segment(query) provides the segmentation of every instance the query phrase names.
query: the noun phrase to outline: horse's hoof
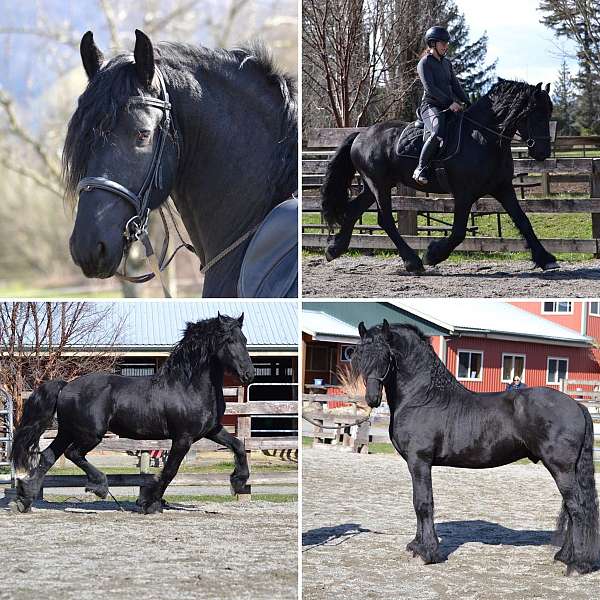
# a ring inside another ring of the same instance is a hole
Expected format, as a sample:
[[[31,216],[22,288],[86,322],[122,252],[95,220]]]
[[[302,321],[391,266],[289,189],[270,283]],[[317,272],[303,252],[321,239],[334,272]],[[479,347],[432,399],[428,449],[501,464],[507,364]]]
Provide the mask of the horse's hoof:
[[[340,256],[340,254],[331,250],[331,248],[327,248],[326,252],[325,253],[325,258],[327,262],[330,262],[334,260]]]
[[[9,503],[9,508],[11,512],[16,514],[19,513],[26,513],[31,512],[31,505],[26,504],[21,498],[17,498]]]
[[[232,475],[230,478],[230,487],[232,495],[236,495],[246,493],[246,489],[247,485],[248,477],[241,477]]]
[[[102,485],[100,484],[88,483],[85,488],[85,492],[93,493],[97,497],[104,500],[108,495],[108,486]]]
[[[543,271],[549,271],[556,270],[560,269],[560,266],[557,261],[553,261],[541,267]]]
[[[154,514],[163,512],[163,505],[161,499],[148,504],[142,506],[144,514]]]
[[[405,262],[404,265],[407,272],[411,274],[417,275],[421,275],[425,273],[425,269],[421,260],[416,261],[418,262]]]

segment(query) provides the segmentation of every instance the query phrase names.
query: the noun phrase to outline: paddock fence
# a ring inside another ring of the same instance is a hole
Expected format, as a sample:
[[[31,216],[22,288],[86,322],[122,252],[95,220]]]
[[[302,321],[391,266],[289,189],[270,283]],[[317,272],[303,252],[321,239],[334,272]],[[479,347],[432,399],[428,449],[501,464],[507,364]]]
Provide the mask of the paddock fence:
[[[290,460],[297,462],[298,442],[298,435],[274,436],[252,436],[252,417],[298,417],[298,401],[250,401],[249,395],[245,394],[243,387],[229,387],[223,389],[224,397],[233,401],[226,402],[225,415],[237,416],[237,420],[233,433],[244,443],[251,474],[247,486],[236,498],[241,501],[247,501],[251,499],[253,485],[294,486],[298,483],[298,471],[253,473],[252,469],[251,452],[256,451],[285,453]],[[94,451],[135,453],[139,455],[139,473],[107,475],[109,488],[130,487],[141,487],[151,482],[154,476],[150,472],[150,456],[153,451],[169,451],[171,447],[171,440],[133,440],[107,434]],[[168,486],[229,486],[229,473],[178,473]],[[53,488],[84,488],[87,480],[86,475],[58,475],[50,474],[45,476],[39,499],[43,498],[44,489]],[[201,451],[217,451],[225,447],[206,439],[202,439],[193,444],[188,455]],[[56,435],[56,430],[47,430],[40,443],[41,450],[48,446]],[[10,478],[11,490],[4,490],[7,495],[14,494],[15,480]],[[287,384],[293,386],[298,384]]]
[[[303,394],[303,405],[310,413],[311,419],[319,424],[312,427],[313,448],[326,444],[349,450],[356,453],[369,454],[369,443],[376,442],[391,443],[387,434],[389,423],[389,409],[385,403],[373,411],[370,419],[358,425],[353,425],[357,418],[356,404],[344,403],[348,399],[345,395]],[[572,397],[589,411],[594,424],[594,462],[600,463],[600,381],[580,380],[560,380],[560,390]],[[323,428],[334,426],[340,429]]]
[[[553,157],[540,162],[525,157],[526,149],[517,144],[512,147],[515,177],[513,184],[522,209],[527,213],[561,214],[578,213],[591,215],[592,235],[590,239],[545,238],[540,240],[550,252],[588,253],[600,258],[600,158],[594,157],[600,147],[600,136],[556,137],[553,144]],[[366,128],[325,128],[309,130],[302,154],[302,213],[319,213],[319,223],[303,223],[303,248],[314,250],[321,250],[327,246],[328,232],[321,213],[319,190],[322,184],[327,165],[336,147],[352,132],[361,131]],[[444,221],[445,216],[454,211],[454,199],[448,195],[431,196],[398,184],[392,197],[392,206],[396,216],[397,229],[414,250],[426,249],[434,234],[448,235],[451,230],[451,223]],[[467,238],[456,248],[463,251],[498,252],[528,251],[524,239],[504,237],[500,215],[505,212],[501,205],[492,197],[483,197],[473,205]],[[361,218],[357,224],[349,248],[364,251],[382,250],[395,251],[394,244],[378,225],[368,224]],[[477,217],[482,215],[496,215],[497,237],[486,237],[478,235]],[[551,197],[552,188],[559,184],[574,184],[580,188],[582,197]],[[354,196],[362,186],[358,175],[351,184]],[[526,190],[538,188],[541,197],[525,197]],[[424,216],[424,224],[418,224],[417,215]],[[376,213],[376,207],[372,206],[367,212]]]

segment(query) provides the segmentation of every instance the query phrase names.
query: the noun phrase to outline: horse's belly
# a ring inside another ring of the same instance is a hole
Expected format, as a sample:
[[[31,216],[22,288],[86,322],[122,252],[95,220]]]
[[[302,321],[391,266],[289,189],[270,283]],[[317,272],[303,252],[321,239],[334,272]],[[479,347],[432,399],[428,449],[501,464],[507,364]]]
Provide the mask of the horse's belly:
[[[528,454],[526,450],[521,444],[510,442],[501,442],[496,444],[476,443],[458,450],[448,450],[435,455],[433,464],[436,466],[446,466],[477,469],[480,468],[490,468],[505,465],[527,457]]]
[[[163,420],[158,418],[154,419],[135,420],[131,417],[128,418],[123,415],[116,414],[110,419],[108,430],[120,437],[139,440],[152,439],[165,439],[169,438],[169,434]]]

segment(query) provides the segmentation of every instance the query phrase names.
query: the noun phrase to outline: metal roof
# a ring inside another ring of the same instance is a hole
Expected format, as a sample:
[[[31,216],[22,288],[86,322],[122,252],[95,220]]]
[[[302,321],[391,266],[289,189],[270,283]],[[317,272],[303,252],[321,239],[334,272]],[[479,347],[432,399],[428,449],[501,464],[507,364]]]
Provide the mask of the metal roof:
[[[396,307],[448,329],[451,334],[457,334],[493,337],[498,338],[508,337],[544,341],[545,343],[582,345],[589,346],[595,344],[591,337],[582,335],[576,331],[562,326],[503,301],[480,299],[446,298],[442,299],[425,298],[389,301]]]
[[[105,317],[94,331],[72,347],[80,345],[102,347],[110,337],[110,333],[120,329],[115,346],[119,349],[170,349],[181,337],[187,322],[216,317],[219,312],[236,318],[244,311],[243,331],[248,341],[248,348],[266,351],[276,348],[288,351],[298,351],[298,334],[297,301],[276,301],[266,302],[260,301],[162,300],[150,301],[137,299],[114,302],[89,301],[90,310]]]
[[[307,333],[312,336],[315,340],[323,341],[340,342],[357,343],[359,336],[357,328],[321,311],[305,310],[302,311],[302,331]]]

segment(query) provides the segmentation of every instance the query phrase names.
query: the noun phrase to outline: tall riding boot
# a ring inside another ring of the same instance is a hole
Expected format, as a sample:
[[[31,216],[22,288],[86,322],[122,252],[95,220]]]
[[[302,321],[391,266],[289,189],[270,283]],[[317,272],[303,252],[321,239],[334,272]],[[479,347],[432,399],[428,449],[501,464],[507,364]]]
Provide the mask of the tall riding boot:
[[[430,161],[438,150],[440,143],[439,138],[435,135],[431,135],[424,144],[421,152],[418,165],[413,174],[413,179],[419,183],[424,185],[428,183],[428,180],[425,173]]]

